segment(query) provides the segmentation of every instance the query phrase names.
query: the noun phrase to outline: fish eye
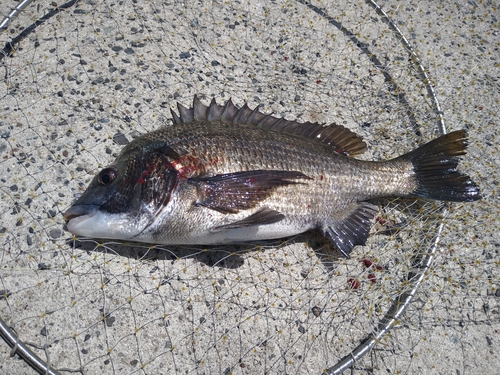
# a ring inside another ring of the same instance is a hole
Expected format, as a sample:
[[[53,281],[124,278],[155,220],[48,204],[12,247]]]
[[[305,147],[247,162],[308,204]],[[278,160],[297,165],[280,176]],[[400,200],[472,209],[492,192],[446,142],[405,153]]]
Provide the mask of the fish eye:
[[[98,178],[98,183],[101,185],[106,186],[113,182],[117,175],[115,170],[111,168],[105,168],[99,173]]]

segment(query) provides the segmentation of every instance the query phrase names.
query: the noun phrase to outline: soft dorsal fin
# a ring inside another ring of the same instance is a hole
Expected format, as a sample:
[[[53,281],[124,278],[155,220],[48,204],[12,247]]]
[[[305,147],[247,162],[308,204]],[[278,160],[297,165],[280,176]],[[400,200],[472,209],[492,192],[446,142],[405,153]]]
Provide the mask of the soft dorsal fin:
[[[195,94],[192,108],[187,108],[178,103],[177,105],[179,116],[171,109],[174,124],[187,123],[195,121],[221,121],[244,124],[253,125],[267,129],[271,129],[285,132],[313,139],[319,142],[328,144],[338,152],[344,154],[351,156],[363,153],[367,148],[366,144],[361,137],[341,125],[333,124],[326,126],[321,124],[308,122],[302,123],[287,120],[283,118],[279,118],[261,113],[257,107],[253,110],[249,108],[247,104],[240,108],[235,107],[230,98],[224,105],[218,105],[213,98],[209,106],[205,106]]]

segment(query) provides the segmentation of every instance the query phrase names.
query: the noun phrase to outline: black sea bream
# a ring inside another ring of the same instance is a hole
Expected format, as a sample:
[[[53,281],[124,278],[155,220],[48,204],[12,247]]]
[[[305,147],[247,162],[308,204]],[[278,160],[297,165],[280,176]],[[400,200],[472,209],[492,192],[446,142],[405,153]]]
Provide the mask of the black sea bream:
[[[403,156],[387,161],[362,161],[351,157],[366,150],[366,145],[359,136],[342,126],[294,122],[260,113],[257,108],[252,110],[246,105],[239,109],[229,101],[222,107],[213,100],[207,108],[195,96],[192,108],[188,109],[178,104],[179,115],[172,111],[174,124],[143,135],[125,146],[115,161],[97,174],[87,189],[65,214],[68,230],[75,235],[161,244],[221,244],[286,237],[319,228],[347,257],[354,246],[364,244],[378,207],[366,201],[380,197],[417,197],[448,201],[472,201],[480,199],[480,190],[469,177],[456,171],[460,156],[465,154],[467,135],[464,129],[444,135]]]

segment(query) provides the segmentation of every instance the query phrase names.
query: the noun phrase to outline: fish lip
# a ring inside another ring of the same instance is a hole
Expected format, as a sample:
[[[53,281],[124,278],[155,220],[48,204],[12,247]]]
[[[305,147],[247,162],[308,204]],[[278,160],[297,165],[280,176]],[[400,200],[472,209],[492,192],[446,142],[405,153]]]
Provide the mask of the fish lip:
[[[71,207],[67,210],[65,211],[63,215],[64,217],[68,222],[74,219],[78,218],[82,216],[86,216],[90,217],[94,216],[97,211],[99,207],[98,205],[77,205]]]
[[[74,234],[78,234],[78,225],[86,220],[91,218],[98,212],[99,206],[97,205],[75,205],[66,210],[63,215],[67,222],[66,224],[66,228],[70,233]]]

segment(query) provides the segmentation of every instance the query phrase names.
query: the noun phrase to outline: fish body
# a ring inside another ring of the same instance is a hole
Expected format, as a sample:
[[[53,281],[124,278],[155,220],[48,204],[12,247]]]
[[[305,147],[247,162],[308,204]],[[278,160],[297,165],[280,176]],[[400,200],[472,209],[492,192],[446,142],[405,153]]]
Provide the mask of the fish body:
[[[75,235],[161,244],[219,244],[287,237],[313,229],[320,229],[347,257],[354,246],[365,243],[377,207],[367,201],[379,197],[410,196],[452,201],[471,201],[480,199],[479,189],[471,179],[456,170],[460,156],[465,153],[467,138],[465,130],[449,133],[401,157],[385,161],[363,161],[350,157],[365,151],[366,145],[359,136],[339,125],[322,126],[318,124],[289,121],[260,113],[245,106],[239,109],[229,101],[222,107],[213,100],[209,106],[205,106],[195,97],[192,108],[178,107],[180,115],[173,112],[174,124],[143,135],[126,145],[114,162],[97,174],[85,192],[65,213],[68,230]]]

